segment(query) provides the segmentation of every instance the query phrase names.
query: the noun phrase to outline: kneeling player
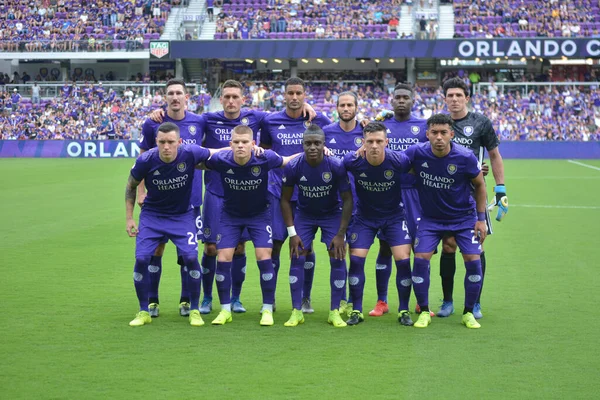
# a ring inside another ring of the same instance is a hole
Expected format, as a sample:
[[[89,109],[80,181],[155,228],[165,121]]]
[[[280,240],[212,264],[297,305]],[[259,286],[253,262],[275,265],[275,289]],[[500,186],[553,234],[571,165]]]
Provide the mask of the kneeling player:
[[[247,229],[255,248],[256,257],[261,277],[260,281],[263,299],[263,307],[260,325],[267,326],[273,325],[273,306],[275,290],[274,268],[271,260],[272,242],[271,211],[268,207],[267,194],[268,172],[273,169],[283,167],[294,157],[282,157],[269,150],[259,157],[253,153],[254,142],[252,129],[241,124],[232,130],[230,143],[232,151],[226,151],[214,156],[205,163],[206,168],[219,172],[225,195],[220,222],[220,231],[217,238],[218,254],[215,279],[222,309],[218,316],[211,323],[215,325],[223,325],[232,321],[231,306],[231,267],[235,249],[239,242],[243,231]]]
[[[182,261],[189,278],[185,280],[190,296],[190,306],[189,321],[192,326],[200,326],[204,324],[199,312],[199,302],[201,278],[201,271],[198,259],[197,231],[194,220],[194,210],[189,208],[196,165],[205,161],[215,152],[196,145],[182,145],[178,125],[168,122],[159,126],[156,138],[157,147],[150,149],[139,157],[130,173],[126,189],[126,209],[127,231],[130,237],[136,237],[136,261],[133,274],[135,287],[140,306],[140,310],[135,319],[130,322],[130,326],[141,326],[152,322],[149,312],[150,261],[158,245],[170,240],[176,245],[178,254]],[[144,179],[148,192],[140,216],[139,232],[133,217],[133,212],[136,196],[136,188]]]
[[[303,144],[304,154],[288,163],[284,171],[281,205],[282,213],[290,239],[290,250],[291,262],[289,276],[293,309],[291,317],[284,325],[290,327],[303,323],[302,299],[306,297],[303,293],[304,271],[307,249],[311,248],[317,229],[321,228],[321,241],[326,244],[329,252],[331,269],[330,276],[331,298],[328,322],[337,328],[347,326],[340,316],[338,308],[344,292],[346,279],[345,247],[345,236],[352,213],[353,202],[347,173],[340,160],[333,157],[324,157],[324,146],[325,136],[323,130],[315,125],[310,125],[303,135]],[[291,198],[296,187],[298,191],[295,216],[292,210]],[[340,195],[343,203],[340,208]]]
[[[444,114],[436,114],[427,120],[428,129],[427,134],[429,142],[411,146],[404,152],[411,162],[417,178],[417,187],[422,210],[422,215],[418,228],[414,247],[415,257],[412,275],[413,287],[421,312],[414,326],[425,329],[431,322],[428,301],[428,293],[430,281],[430,260],[440,241],[446,236],[454,236],[463,255],[466,271],[464,283],[465,291],[465,302],[462,323],[469,328],[481,328],[473,314],[473,308],[480,290],[482,277],[480,254],[482,245],[487,233],[485,220],[486,200],[485,185],[481,169],[481,165],[471,151],[452,142],[454,135],[451,118]],[[470,195],[473,184],[475,201]]]

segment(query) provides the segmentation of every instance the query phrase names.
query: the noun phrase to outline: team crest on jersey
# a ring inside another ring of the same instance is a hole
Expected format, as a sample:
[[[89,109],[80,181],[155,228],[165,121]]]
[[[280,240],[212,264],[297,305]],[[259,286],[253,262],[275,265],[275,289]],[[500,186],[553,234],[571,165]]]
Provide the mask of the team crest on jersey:
[[[349,240],[352,244],[353,243],[357,240],[358,236],[358,233],[352,233],[350,236]]]
[[[420,132],[420,127],[418,126],[411,126],[411,131],[413,134],[414,135],[418,135]]]
[[[189,125],[188,130],[191,135],[195,135],[197,132],[197,130],[195,126],[190,126]]]
[[[464,135],[468,137],[472,135],[474,133],[474,129],[473,126],[465,126],[463,129],[463,131]]]
[[[205,228],[204,231],[204,237],[206,238],[210,237],[211,233],[211,229],[209,228]]]
[[[385,170],[384,173],[384,177],[389,180],[393,178],[394,174],[394,171],[392,170]]]
[[[253,166],[251,169],[251,174],[256,177],[258,177],[260,175],[261,171],[261,167],[259,166]]]
[[[417,237],[414,242],[414,247],[416,248],[419,244],[419,240]]]
[[[325,183],[329,183],[331,181],[332,175],[330,172],[323,172],[322,174],[322,178]]]
[[[220,242],[222,237],[221,234],[218,234],[216,237],[216,243],[219,244]]]
[[[177,170],[180,172],[184,172],[186,169],[186,164],[184,162],[177,164]]]
[[[303,125],[304,125],[305,128],[308,128],[311,124],[311,122],[309,121],[304,121]]]
[[[361,147],[363,143],[362,138],[360,137],[355,137],[354,142],[355,146],[357,147]]]
[[[449,174],[453,175],[455,174],[457,170],[457,166],[454,164],[450,164],[447,166],[447,170]]]
[[[249,121],[247,117],[243,117],[245,118],[242,118],[240,122],[241,122],[242,125],[246,125],[246,127],[249,123]]]

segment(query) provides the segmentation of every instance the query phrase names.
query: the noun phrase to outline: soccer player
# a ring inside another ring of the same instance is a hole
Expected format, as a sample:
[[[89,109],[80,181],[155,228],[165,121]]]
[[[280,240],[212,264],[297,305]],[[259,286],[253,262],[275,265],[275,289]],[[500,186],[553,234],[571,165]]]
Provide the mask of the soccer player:
[[[412,109],[414,98],[414,90],[410,84],[401,83],[395,86],[391,103],[393,110],[393,118],[385,120],[383,124],[387,127],[388,148],[394,151],[405,151],[410,145],[427,141],[426,134],[427,127],[426,120],[420,119],[412,115]],[[384,235],[379,235],[380,248],[376,263],[376,282],[378,299],[374,308],[369,312],[369,316],[381,316],[389,311],[387,299],[388,286],[392,271],[392,253]],[[417,192],[414,185],[415,181],[414,175],[408,174],[402,174],[400,178],[402,195],[402,204],[404,208],[406,225],[411,236],[414,240],[420,214],[420,206]]]
[[[243,109],[244,99],[243,87],[240,82],[233,80],[228,80],[223,83],[220,99],[224,111],[214,112],[208,112],[201,115],[200,122],[201,126],[200,131],[204,147],[217,149],[230,146],[231,132],[237,125],[244,125],[250,127],[253,132],[253,138],[256,142],[261,124],[268,113],[259,110]],[[223,202],[224,192],[219,175],[216,171],[206,171],[204,177],[206,188],[203,205],[201,235],[204,246],[204,252],[201,263],[202,267],[204,296],[200,308],[201,314],[209,314],[212,310],[212,295],[213,285],[216,268],[217,251],[216,238],[219,233],[219,222]],[[231,270],[232,276],[232,293],[231,303],[233,312],[242,313],[246,311],[240,299],[242,286],[245,279],[246,264],[245,243],[249,238],[246,231],[242,236],[234,253]],[[303,110],[304,115],[308,115],[310,121],[316,114],[310,105],[305,104]],[[151,113],[151,118],[156,121],[162,121],[163,111],[159,109]]]
[[[266,117],[261,129],[260,146],[272,150],[281,155],[288,156],[302,152],[302,137],[305,130],[311,123],[302,116],[302,112],[305,98],[305,82],[299,78],[289,78],[285,84],[285,94],[286,108],[282,111],[270,114]],[[283,170],[277,169],[270,172],[269,186],[271,209],[273,213],[273,242],[272,260],[274,265],[276,279],[280,264],[280,254],[281,248],[288,235],[281,211],[280,205]],[[310,251],[306,256],[305,271],[305,279],[303,289],[303,303],[302,310],[305,314],[314,312],[311,305],[310,296],[314,276],[315,256],[314,252]],[[321,114],[311,122],[321,127],[331,124],[330,120]],[[292,198],[292,202],[296,201],[296,192]]]
[[[171,79],[166,84],[166,93],[167,111],[164,121],[173,123],[179,128],[180,136],[183,144],[200,144],[202,140],[203,123],[200,116],[187,112],[185,108],[189,95],[184,81],[180,79]],[[162,257],[166,242],[159,244],[150,261],[149,294],[149,310],[152,317],[159,317],[159,300],[158,291],[162,270]],[[194,208],[194,219],[196,227],[196,232],[201,232],[202,224],[200,209],[202,202],[202,174],[200,172],[193,175],[192,191],[189,204]],[[156,138],[160,124],[149,118],[143,123],[140,145],[141,154],[157,146]],[[181,288],[179,311],[181,316],[188,316],[190,307],[190,296],[187,290],[187,282],[188,276],[181,258],[177,258],[180,266]],[[137,190],[137,204],[143,208],[146,196],[145,181],[142,181]]]
[[[346,249],[345,236],[352,213],[353,202],[347,173],[341,161],[334,157],[324,157],[324,148],[325,136],[322,129],[315,125],[310,125],[303,135],[303,145],[304,153],[290,162],[284,170],[281,204],[282,213],[289,237],[291,263],[289,277],[293,309],[290,319],[283,325],[293,327],[304,322],[302,303],[304,275],[304,266],[307,249],[311,248],[317,230],[321,229],[321,241],[326,244],[329,253],[331,266],[330,279],[331,296],[328,322],[335,327],[343,327],[348,326],[341,317],[338,309],[344,290],[347,275],[345,257]],[[293,215],[291,200],[295,189],[298,190],[295,215]]]
[[[504,182],[504,170],[503,161],[499,149],[499,140],[489,119],[482,114],[468,111],[467,106],[469,99],[469,88],[461,78],[452,78],[444,83],[443,90],[447,106],[453,121],[454,141],[470,149],[482,164],[484,175],[487,174],[487,166],[483,164],[484,153],[486,149],[489,155],[493,174],[496,184],[494,188],[495,196],[494,204],[498,206],[499,210],[496,219],[501,220],[508,210],[508,204]],[[440,260],[440,272],[443,294],[443,302],[437,314],[441,317],[446,317],[454,313],[453,298],[453,289],[456,266],[455,256],[456,250],[456,242],[452,237],[448,237],[443,240],[443,249]],[[473,313],[477,319],[482,318],[480,293],[475,304]],[[482,276],[485,277],[486,264],[485,251],[481,251]],[[488,234],[492,234],[491,219],[486,209],[486,220],[488,228]]]
[[[445,114],[436,114],[427,120],[428,129],[427,134],[429,142],[412,145],[405,152],[413,167],[422,211],[414,246],[415,257],[412,278],[415,293],[421,312],[414,326],[420,328],[426,328],[431,322],[428,299],[430,279],[430,260],[440,241],[449,235],[454,237],[462,253],[466,269],[464,284],[465,290],[465,302],[462,323],[469,328],[481,328],[473,314],[473,309],[481,288],[482,275],[480,255],[481,246],[487,234],[487,229],[485,220],[486,200],[485,184],[481,170],[481,164],[470,150],[451,142],[454,135],[452,118]],[[473,200],[471,193],[472,186],[475,191]]]
[[[367,255],[377,233],[381,231],[389,245],[397,268],[397,281],[400,309],[398,318],[401,325],[409,326],[413,325],[408,309],[411,287],[410,253],[412,240],[407,228],[401,203],[401,174],[410,171],[410,163],[402,152],[395,152],[387,148],[388,142],[385,125],[379,122],[371,122],[364,129],[364,146],[366,150],[365,158],[359,157],[355,152],[344,155],[344,166],[353,175],[358,203],[357,210],[349,229],[348,239],[350,250],[350,265],[348,279],[354,309],[347,321],[348,326],[363,323],[362,304],[365,279],[364,266]]]
[[[179,127],[171,122],[166,122],[158,127],[156,139],[157,146],[140,155],[132,169],[126,187],[126,222],[127,232],[130,237],[136,237],[136,259],[133,276],[140,309],[135,318],[130,322],[130,326],[141,326],[152,322],[149,310],[149,292],[150,276],[154,273],[151,258],[160,244],[170,240],[175,244],[185,272],[190,278],[185,280],[190,303],[189,321],[192,326],[202,326],[204,323],[199,312],[199,301],[201,281],[201,270],[198,260],[196,230],[194,221],[195,211],[190,205],[194,184],[195,166],[207,160],[213,151],[194,145],[182,145]],[[136,189],[143,179],[146,183],[147,192],[140,215],[139,231],[133,216],[136,197]]]
[[[271,213],[267,196],[268,174],[270,170],[285,166],[292,157],[282,157],[271,151],[267,151],[261,156],[256,156],[252,150],[255,143],[252,130],[248,126],[240,125],[231,132],[231,150],[214,156],[205,163],[206,168],[219,172],[225,193],[220,222],[220,232],[217,237],[218,255],[216,275],[217,289],[222,310],[211,323],[215,325],[223,325],[232,321],[231,306],[231,265],[235,248],[239,242],[243,231],[247,229],[255,248],[257,262],[260,272],[260,281],[263,298],[260,325],[269,327],[274,323],[272,315],[276,281],[271,255],[272,244]]]

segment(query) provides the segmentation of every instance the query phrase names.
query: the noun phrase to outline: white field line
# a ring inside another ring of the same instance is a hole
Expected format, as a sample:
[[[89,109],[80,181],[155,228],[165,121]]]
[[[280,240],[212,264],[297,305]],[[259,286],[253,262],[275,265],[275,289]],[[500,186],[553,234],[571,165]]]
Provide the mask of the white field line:
[[[600,171],[600,167],[598,167],[591,165],[587,164],[572,160],[566,160],[570,163],[582,166],[588,168]]]

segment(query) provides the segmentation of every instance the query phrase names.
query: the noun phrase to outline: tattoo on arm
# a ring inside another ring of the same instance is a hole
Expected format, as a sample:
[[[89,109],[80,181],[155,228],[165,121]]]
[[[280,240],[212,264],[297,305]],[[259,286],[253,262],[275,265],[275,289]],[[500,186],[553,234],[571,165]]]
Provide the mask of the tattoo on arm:
[[[125,194],[125,200],[128,201],[135,202],[136,196],[136,189],[140,183],[141,182],[136,180],[130,175],[127,182]]]

